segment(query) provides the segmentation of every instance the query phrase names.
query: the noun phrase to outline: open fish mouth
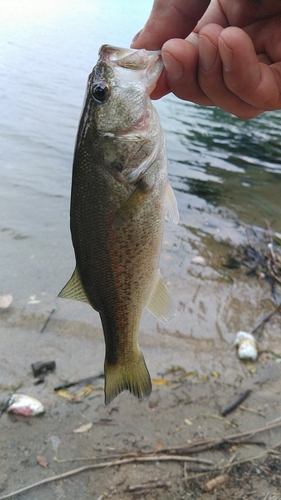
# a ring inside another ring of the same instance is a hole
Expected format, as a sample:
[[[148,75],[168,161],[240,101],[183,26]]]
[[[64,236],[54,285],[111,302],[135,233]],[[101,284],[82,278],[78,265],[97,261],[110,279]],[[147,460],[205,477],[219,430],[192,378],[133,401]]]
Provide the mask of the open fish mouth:
[[[143,82],[145,77],[146,88],[149,95],[155,88],[158,79],[163,69],[163,63],[161,53],[161,51],[148,51],[144,49],[138,50],[134,49],[122,48],[117,47],[105,44],[107,45],[102,45],[99,51],[99,60],[103,61],[113,67],[115,72],[120,73],[122,72],[122,79],[126,78],[131,80],[135,78],[138,79],[140,78],[138,71],[142,71],[142,80]],[[122,71],[122,69],[126,70],[127,75],[126,77]]]

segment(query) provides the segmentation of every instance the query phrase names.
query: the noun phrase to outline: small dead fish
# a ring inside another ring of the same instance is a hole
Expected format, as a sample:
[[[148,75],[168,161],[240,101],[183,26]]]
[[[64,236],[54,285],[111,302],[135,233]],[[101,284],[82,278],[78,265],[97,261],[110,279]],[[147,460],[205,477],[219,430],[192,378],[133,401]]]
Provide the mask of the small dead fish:
[[[28,396],[24,394],[14,393],[10,398],[7,405],[7,412],[19,414],[25,416],[35,416],[44,413],[45,410],[43,405],[38,399]]]
[[[166,321],[173,313],[172,301],[158,269],[165,215],[177,224],[179,218],[176,199],[168,181],[166,153],[164,135],[157,113],[149,97],[163,68],[160,51],[123,49],[104,45],[100,49],[98,62],[89,77],[84,107],[78,131],[74,157],[70,216],[72,240],[76,258],[76,268],[70,280],[60,293],[60,297],[88,302],[100,314],[106,344],[105,369],[105,404],[110,403],[122,390],[128,390],[138,398],[147,397],[151,391],[151,379],[138,344],[137,337],[142,312],[145,307],[161,321]]]

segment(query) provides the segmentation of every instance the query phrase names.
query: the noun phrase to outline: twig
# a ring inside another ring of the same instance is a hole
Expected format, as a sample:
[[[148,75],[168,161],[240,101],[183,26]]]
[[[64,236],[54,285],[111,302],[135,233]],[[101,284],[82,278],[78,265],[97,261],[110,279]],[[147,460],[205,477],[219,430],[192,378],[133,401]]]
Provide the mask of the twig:
[[[253,334],[257,332],[265,323],[269,321],[269,320],[275,313],[280,312],[281,312],[281,307],[279,304],[274,310],[269,313],[259,322],[257,326],[252,329],[250,333]]]
[[[111,455],[107,457],[102,457],[108,460],[108,464],[115,465],[115,462],[109,461],[109,459],[115,458],[121,461],[121,459],[123,464],[127,462],[123,461],[128,459],[133,462],[136,461],[144,461],[163,460],[161,461],[170,460],[183,460],[187,462],[202,463],[202,464],[213,465],[213,462],[207,459],[203,459],[185,456],[181,454],[181,459],[178,454],[170,455],[155,455],[151,456],[151,452],[143,453],[131,452],[133,453],[128,453],[116,455]],[[63,463],[77,461],[81,461],[98,460],[99,458],[95,456],[89,457],[83,457],[71,459],[58,459],[55,455],[54,461],[58,463]]]
[[[40,331],[40,333],[43,333],[45,330],[52,316],[57,310],[58,308],[56,304],[55,304],[53,308],[49,314],[49,315],[46,320],[43,326]]]
[[[258,415],[262,417],[265,417],[265,414],[257,410],[247,407],[241,405],[240,404],[239,409],[243,411],[247,411],[254,414]]]
[[[195,453],[212,449],[220,446],[223,444],[245,443],[247,439],[251,438],[255,435],[281,426],[281,416],[276,423],[272,423],[272,425],[267,425],[263,427],[249,431],[244,432],[225,436],[221,438],[213,438],[201,440],[196,442],[189,445],[179,446],[171,448],[162,449],[160,453],[181,454],[188,454]]]
[[[251,389],[248,389],[232,404],[223,411],[221,413],[222,416],[226,416],[227,415],[236,409],[250,394],[252,392]]]
[[[270,429],[272,429],[281,426],[281,421],[277,422],[278,423],[272,423],[272,425],[269,425],[269,424],[263,427],[256,429],[255,429],[234,435],[231,435],[226,438],[230,441],[232,439],[239,437],[246,437],[252,436],[258,433],[264,432]],[[281,420],[281,416],[280,419]]]
[[[73,382],[63,384],[54,388],[54,391],[58,391],[69,388],[73,386],[80,385],[87,385],[100,378],[104,378],[104,374],[102,373],[101,373],[100,374],[89,377]]]
[[[113,461],[101,462],[103,463],[89,465],[82,467],[45,479],[33,484],[8,494],[1,497],[0,496],[0,500],[5,500],[12,497],[20,494],[30,490],[36,487],[63,479],[64,479],[82,472],[96,469],[114,466],[118,466],[131,463],[140,462],[167,461],[177,461],[192,462],[210,465],[213,466],[215,462],[205,459],[194,458],[186,456],[170,456],[166,455],[162,456],[155,455],[157,456],[137,457],[133,457],[125,459],[121,459]]]
[[[85,457],[81,457],[69,459],[58,459],[57,456],[54,456],[53,459],[56,463],[61,463],[78,462],[83,462],[88,461],[97,460],[100,458],[97,456]],[[112,457],[110,458],[115,458],[113,457]],[[120,458],[120,455],[119,456]]]
[[[274,426],[276,423],[280,423],[279,426],[281,423],[281,417],[279,417],[275,419],[266,423],[267,428],[273,424]]]
[[[238,465],[251,461],[257,460],[269,454],[275,449],[281,446],[281,441],[276,444],[271,446],[268,450],[266,450],[258,455],[254,456],[239,460],[230,464],[225,466],[226,469],[231,468],[234,466]]]
[[[199,413],[196,415],[196,419],[198,417],[210,418],[217,419],[222,421],[228,425],[236,428],[238,426],[234,424],[230,421],[226,419],[222,416],[214,414],[206,413]]]
[[[167,488],[171,487],[171,482],[155,481],[151,482],[150,480],[150,482],[141,484],[140,485],[128,486],[127,491],[131,492],[140,491],[151,489],[163,488]]]
[[[281,446],[281,441],[276,444],[272,446],[267,450],[266,450],[258,455],[246,458],[226,464],[222,466],[216,467],[215,468],[216,471],[223,470],[229,470],[235,466],[240,465],[244,463],[256,460],[258,460],[269,454],[276,448]],[[189,481],[193,479],[196,479],[205,475],[209,473],[207,472],[204,472],[190,476],[186,478],[186,481]],[[0,500],[2,500],[1,497]]]

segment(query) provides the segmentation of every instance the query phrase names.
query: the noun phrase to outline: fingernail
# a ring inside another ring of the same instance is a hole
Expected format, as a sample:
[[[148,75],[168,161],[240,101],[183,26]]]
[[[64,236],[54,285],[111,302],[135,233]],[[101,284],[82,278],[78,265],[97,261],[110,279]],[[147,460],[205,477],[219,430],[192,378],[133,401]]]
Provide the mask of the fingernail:
[[[209,39],[204,35],[199,35],[199,53],[200,63],[202,67],[203,70],[207,72],[211,70],[213,67],[215,63],[217,56],[217,49]]]
[[[168,53],[169,52],[162,52],[162,57],[165,68],[171,79],[175,81],[179,80],[183,77],[184,73],[184,68],[182,64]]]
[[[197,48],[198,48],[199,41],[199,37],[197,33],[191,32],[185,40],[192,44],[193,45]]]
[[[228,48],[221,38],[219,38],[219,49],[221,57],[225,71],[231,71],[233,66],[233,51]]]
[[[138,39],[142,31],[141,29],[137,34],[133,37],[132,42],[133,43]]]

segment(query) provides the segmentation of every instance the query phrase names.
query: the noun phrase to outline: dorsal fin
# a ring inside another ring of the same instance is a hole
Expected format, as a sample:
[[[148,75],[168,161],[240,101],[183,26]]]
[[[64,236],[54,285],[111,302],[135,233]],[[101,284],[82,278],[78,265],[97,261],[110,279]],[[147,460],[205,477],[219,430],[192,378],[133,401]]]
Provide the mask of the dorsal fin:
[[[156,318],[162,322],[166,322],[174,316],[174,309],[171,297],[163,280],[159,268],[155,275],[153,282],[150,296],[146,305],[146,307]]]
[[[58,296],[62,298],[65,298],[79,301],[89,303],[89,301],[82,284],[80,276],[78,271],[76,267],[70,279],[61,291]]]

